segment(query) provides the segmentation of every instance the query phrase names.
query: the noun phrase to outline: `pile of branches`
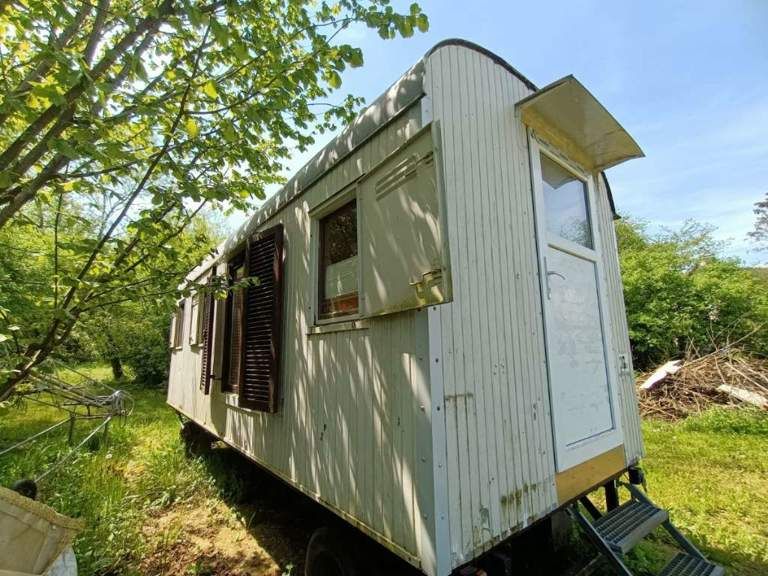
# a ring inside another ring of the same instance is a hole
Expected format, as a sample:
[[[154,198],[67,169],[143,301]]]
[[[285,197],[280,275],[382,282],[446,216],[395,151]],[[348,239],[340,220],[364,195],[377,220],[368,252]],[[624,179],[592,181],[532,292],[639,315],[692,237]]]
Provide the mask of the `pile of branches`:
[[[726,347],[702,356],[669,362],[658,368],[655,372],[646,374],[638,378],[638,398],[642,415],[671,420],[678,420],[693,414],[697,414],[715,405],[728,406],[754,406],[768,411],[768,360],[751,356],[734,347]]]

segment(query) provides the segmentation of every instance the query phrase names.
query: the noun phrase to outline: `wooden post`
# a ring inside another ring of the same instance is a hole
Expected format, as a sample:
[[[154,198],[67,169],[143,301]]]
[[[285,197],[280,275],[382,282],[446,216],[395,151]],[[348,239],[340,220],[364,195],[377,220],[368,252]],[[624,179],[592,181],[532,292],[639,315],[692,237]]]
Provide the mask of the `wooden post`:
[[[73,442],[75,427],[75,420],[76,422],[75,414],[71,414],[69,419],[68,438],[68,444],[71,446]]]
[[[608,511],[613,510],[619,506],[619,499],[617,486],[615,480],[611,480],[604,485],[606,502],[606,507]]]

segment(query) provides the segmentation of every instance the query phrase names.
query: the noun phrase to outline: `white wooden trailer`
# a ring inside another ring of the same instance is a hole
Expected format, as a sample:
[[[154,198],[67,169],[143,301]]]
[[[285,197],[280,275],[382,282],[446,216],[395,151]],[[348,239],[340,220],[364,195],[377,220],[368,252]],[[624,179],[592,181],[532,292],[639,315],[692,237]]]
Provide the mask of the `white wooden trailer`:
[[[579,81],[569,76],[540,90],[501,58],[465,40],[440,42],[320,152],[188,278],[197,281],[258,276],[260,284],[232,292],[226,301],[195,297],[182,302],[173,332],[168,404],[429,575],[444,575],[638,463],[643,450],[613,223],[616,216],[604,169],[643,154],[636,143]]]

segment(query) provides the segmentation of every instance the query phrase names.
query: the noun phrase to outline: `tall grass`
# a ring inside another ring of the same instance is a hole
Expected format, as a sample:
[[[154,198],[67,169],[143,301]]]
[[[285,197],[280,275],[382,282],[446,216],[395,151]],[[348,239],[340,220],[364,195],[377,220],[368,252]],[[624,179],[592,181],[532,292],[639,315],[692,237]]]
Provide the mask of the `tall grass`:
[[[165,404],[164,393],[154,390],[130,389],[136,400],[134,412],[128,419],[112,421],[106,436],[79,451],[75,457],[41,481],[39,499],[64,514],[85,519],[86,527],[74,544],[81,574],[136,573],[136,563],[150,544],[145,541],[141,530],[147,516],[196,495],[213,493],[212,482],[201,462],[186,455],[178,437],[179,423],[175,415]],[[66,425],[34,443],[0,458],[0,484],[8,486],[20,478],[35,478],[69,451]],[[29,402],[21,409],[8,409],[0,415],[0,446],[7,446],[63,418],[62,414],[52,408]],[[78,422],[74,443],[86,436],[97,423]]]

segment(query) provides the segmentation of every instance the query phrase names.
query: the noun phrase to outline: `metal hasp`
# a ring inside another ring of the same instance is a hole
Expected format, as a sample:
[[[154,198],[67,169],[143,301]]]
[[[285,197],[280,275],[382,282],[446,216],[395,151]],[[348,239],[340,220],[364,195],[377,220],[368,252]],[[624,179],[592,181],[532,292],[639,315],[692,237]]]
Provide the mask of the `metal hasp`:
[[[720,566],[708,561],[699,550],[672,525],[667,511],[658,507],[640,490],[633,485],[621,484],[629,490],[630,498],[627,502],[599,517],[594,519],[596,510],[588,499],[581,503],[593,518],[592,522],[583,514],[576,502],[569,507],[569,512],[600,552],[621,576],[634,576],[625,563],[623,557],[659,526],[663,526],[682,549],[672,559],[662,570],[658,576],[724,576],[724,569]]]

